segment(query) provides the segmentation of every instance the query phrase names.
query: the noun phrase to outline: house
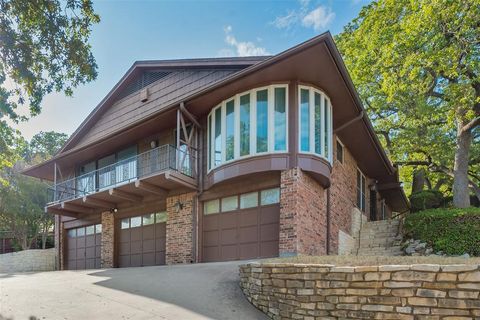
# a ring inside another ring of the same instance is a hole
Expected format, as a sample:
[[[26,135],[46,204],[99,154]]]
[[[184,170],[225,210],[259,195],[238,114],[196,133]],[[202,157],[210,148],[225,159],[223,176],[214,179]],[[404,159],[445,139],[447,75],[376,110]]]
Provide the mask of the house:
[[[99,267],[122,267],[232,260],[305,254],[318,255],[347,252],[360,219],[387,219],[395,212],[408,211],[408,203],[398,179],[397,169],[392,165],[380,144],[330,34],[325,33],[274,56],[150,61],[137,61],[73,134],[57,155],[50,160],[25,170],[25,174],[53,182],[52,199],[45,209],[55,215],[58,264],[61,269],[79,269]]]

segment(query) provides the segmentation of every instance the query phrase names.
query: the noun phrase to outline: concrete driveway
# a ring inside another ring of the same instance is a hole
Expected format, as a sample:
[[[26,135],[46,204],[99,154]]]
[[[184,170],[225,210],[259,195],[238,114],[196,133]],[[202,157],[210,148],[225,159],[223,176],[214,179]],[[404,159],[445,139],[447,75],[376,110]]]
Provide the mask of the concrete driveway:
[[[263,314],[251,305],[244,297],[238,285],[238,265],[243,262],[226,262],[189,265],[76,271],[63,271],[17,274],[0,274],[0,320],[9,319],[17,320],[25,319],[188,319],[268,319]]]

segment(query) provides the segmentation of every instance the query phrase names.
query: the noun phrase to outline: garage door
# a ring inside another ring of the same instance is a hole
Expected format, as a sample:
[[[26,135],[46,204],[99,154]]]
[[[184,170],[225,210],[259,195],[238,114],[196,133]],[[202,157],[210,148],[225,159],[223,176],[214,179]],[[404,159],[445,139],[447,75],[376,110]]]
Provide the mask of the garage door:
[[[141,216],[122,219],[121,222],[119,240],[119,257],[118,261],[119,267],[133,267],[159,265],[165,264],[166,228],[166,211],[159,213],[153,213]]]
[[[101,238],[102,226],[100,224],[77,228],[67,230],[67,241],[66,268],[70,270],[76,270],[100,268],[101,246]]]
[[[279,202],[280,193],[279,188],[265,190],[227,197],[204,202],[203,233],[203,261],[222,261],[272,257],[278,256],[279,233],[279,215],[280,211]]]

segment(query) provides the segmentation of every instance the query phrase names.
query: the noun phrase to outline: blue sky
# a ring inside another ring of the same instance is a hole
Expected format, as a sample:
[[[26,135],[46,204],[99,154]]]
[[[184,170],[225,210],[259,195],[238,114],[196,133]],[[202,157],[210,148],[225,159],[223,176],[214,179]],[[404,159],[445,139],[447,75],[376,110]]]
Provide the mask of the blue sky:
[[[62,94],[51,94],[44,99],[42,114],[18,126],[25,137],[29,139],[40,131],[55,131],[71,134],[123,75],[135,60],[154,59],[167,59],[271,54],[276,54],[308,39],[328,30],[333,34],[341,32],[344,26],[356,16],[368,0],[334,0],[250,1],[223,1],[94,1],[94,8],[101,17],[101,22],[94,26],[91,41],[92,49],[98,65],[98,80],[76,89],[73,97],[66,97]]]

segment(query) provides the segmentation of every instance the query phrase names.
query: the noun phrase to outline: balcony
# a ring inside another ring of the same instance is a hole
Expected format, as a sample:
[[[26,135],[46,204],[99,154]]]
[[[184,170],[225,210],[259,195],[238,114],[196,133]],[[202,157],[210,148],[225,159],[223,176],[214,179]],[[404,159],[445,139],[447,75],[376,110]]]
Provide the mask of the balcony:
[[[187,151],[187,148],[176,148],[170,145],[164,145],[120,161],[74,178],[57,183],[49,190],[50,196],[50,201],[47,205],[47,210],[52,213],[63,214],[59,211],[75,213],[91,212],[96,209],[115,208],[120,202],[129,201],[142,201],[146,194],[165,195],[170,190],[181,187],[196,189],[196,157]]]

